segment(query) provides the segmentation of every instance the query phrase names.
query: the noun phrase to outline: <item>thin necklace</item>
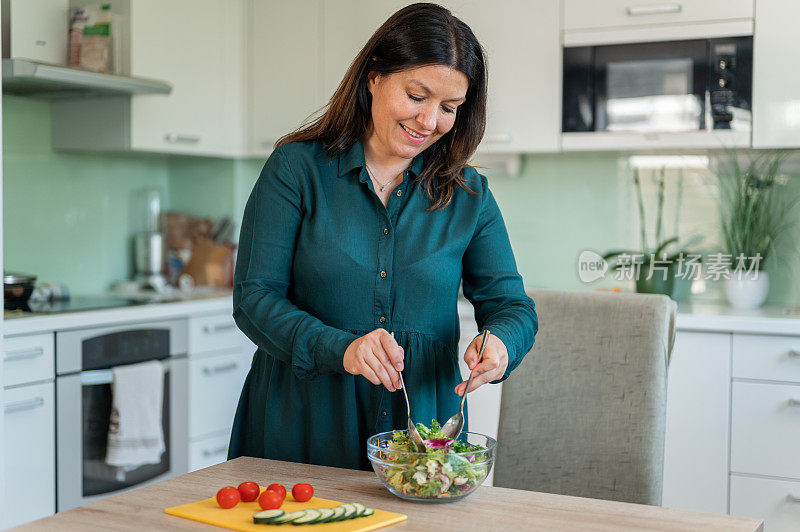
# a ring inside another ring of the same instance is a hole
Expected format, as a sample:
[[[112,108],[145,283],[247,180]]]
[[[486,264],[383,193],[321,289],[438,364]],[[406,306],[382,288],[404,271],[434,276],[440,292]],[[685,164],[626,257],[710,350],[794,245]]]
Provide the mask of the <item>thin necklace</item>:
[[[365,162],[365,167],[367,168],[368,172],[371,176],[374,179],[381,185],[380,190],[381,192],[385,190],[386,186],[387,186],[393,182],[399,177],[402,175],[403,171],[402,171],[394,178],[386,183],[381,183],[375,176],[373,172]]]

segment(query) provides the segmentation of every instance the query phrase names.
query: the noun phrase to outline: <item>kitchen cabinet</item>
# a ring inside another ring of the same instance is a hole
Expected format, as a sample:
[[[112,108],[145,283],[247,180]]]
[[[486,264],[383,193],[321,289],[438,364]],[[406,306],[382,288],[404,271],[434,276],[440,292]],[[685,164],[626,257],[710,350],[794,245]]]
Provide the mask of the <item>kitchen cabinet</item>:
[[[738,516],[751,516],[758,515],[765,520],[765,530],[772,532],[796,532],[800,521],[800,481],[795,481],[734,476],[731,479],[731,514]]]
[[[500,10],[495,5],[479,0],[449,0],[440,2],[469,25],[487,52],[489,77],[489,95],[486,132],[478,151],[490,153],[557,152],[560,134],[561,76],[561,63],[558,2],[547,0],[506,0]],[[326,0],[324,6],[323,93],[328,98],[338,85],[356,54],[380,25],[399,8],[413,2],[357,0]]]
[[[3,3],[3,19],[10,21],[7,27],[4,23],[3,32],[8,32],[4,39],[10,49],[4,51],[4,57],[23,58],[66,66],[67,60],[68,31],[69,25],[68,0],[10,0]]]
[[[226,461],[231,428],[241,391],[256,348],[243,333],[237,329],[230,312],[206,315],[192,316],[189,321],[189,471]]]
[[[276,2],[268,0],[249,0],[248,22],[250,39],[247,47],[248,83],[248,107],[247,120],[249,152],[252,156],[260,156],[270,151],[277,140],[299,127],[305,119],[324,106],[331,93],[323,94],[322,81],[322,30],[323,8],[322,0],[295,0],[291,2]]]
[[[595,0],[564,0],[564,31],[587,29],[601,29],[660,24],[684,24],[753,18],[754,0],[714,0],[665,2],[661,0],[605,0],[599,10]]]
[[[729,432],[730,354],[731,334],[716,332],[690,332],[678,331],[670,360],[668,373],[667,406],[662,506],[716,513],[727,513],[728,450]]]
[[[12,369],[17,385],[6,387],[3,391],[3,438],[4,484],[3,498],[0,502],[0,528],[10,527],[55,514],[55,387],[53,379],[53,368],[51,364],[49,381],[41,382],[41,373],[35,366],[30,373],[23,375]],[[3,348],[5,357],[16,354],[20,341],[5,339]],[[31,360],[11,357],[11,364]],[[35,496],[31,495],[31,486],[35,486]],[[52,333],[48,344],[52,349]],[[36,345],[36,339],[28,345]]]
[[[800,92],[800,72],[795,68],[787,68],[786,54],[800,47],[800,34],[797,30],[797,21],[800,16],[800,3],[780,0],[757,0],[753,49],[753,148],[800,148],[800,101],[797,96]]]
[[[245,103],[244,70],[244,0],[175,0],[168,2],[153,0],[114,2],[111,8],[122,17],[121,32],[127,36],[122,57],[125,73],[134,76],[167,80],[173,86],[171,94],[62,100],[52,103],[53,148],[64,150],[134,151],[237,157],[243,153]]]

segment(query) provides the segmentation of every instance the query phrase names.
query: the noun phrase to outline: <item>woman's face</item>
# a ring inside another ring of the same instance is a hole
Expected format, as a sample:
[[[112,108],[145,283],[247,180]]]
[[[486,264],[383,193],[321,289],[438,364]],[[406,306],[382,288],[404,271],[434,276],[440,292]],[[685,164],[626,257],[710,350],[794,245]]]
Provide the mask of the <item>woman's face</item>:
[[[384,156],[411,159],[433,144],[453,127],[459,105],[463,103],[468,89],[468,79],[465,74],[451,67],[442,65],[429,65],[386,75],[371,72],[368,79],[368,88],[372,95],[372,128],[368,134],[379,142],[372,145],[381,150]]]

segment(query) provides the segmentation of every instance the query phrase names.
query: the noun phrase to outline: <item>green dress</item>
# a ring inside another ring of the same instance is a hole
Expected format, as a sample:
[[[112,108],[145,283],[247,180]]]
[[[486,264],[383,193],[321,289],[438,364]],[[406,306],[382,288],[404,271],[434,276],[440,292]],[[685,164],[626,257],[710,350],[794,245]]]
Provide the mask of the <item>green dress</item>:
[[[355,469],[372,469],[366,455],[366,439],[373,434],[406,427],[406,406],[401,389],[393,393],[343,369],[343,355],[351,341],[379,327],[393,332],[405,353],[404,379],[415,421],[428,425],[433,418],[443,422],[456,412],[460,399],[453,389],[461,380],[459,369],[457,300],[461,278],[465,297],[473,304],[479,330],[487,328],[504,342],[510,356],[504,380],[531,348],[539,325],[533,302],[525,293],[500,212],[484,178],[473,167],[465,167],[465,184],[480,195],[472,195],[457,186],[450,204],[441,211],[425,212],[430,202],[414,178],[422,170],[424,153],[416,157],[384,207],[375,192],[366,170],[361,141],[339,156],[328,160],[320,142],[287,143],[272,152],[247,202],[242,223],[234,281],[233,316],[238,326],[258,347],[241,394],[231,435],[228,459],[243,455]]]

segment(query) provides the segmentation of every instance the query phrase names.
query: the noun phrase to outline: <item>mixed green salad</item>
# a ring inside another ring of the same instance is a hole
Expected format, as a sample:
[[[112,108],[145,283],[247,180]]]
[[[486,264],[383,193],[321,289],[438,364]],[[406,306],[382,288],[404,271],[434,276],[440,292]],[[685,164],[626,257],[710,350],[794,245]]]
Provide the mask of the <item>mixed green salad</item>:
[[[388,442],[387,462],[394,463],[384,471],[386,480],[394,489],[403,494],[420,498],[444,498],[464,495],[481,484],[488,472],[488,454],[484,447],[467,443],[463,441],[449,439],[442,433],[440,423],[433,419],[429,428],[418,422],[417,427],[425,445],[425,454],[392,453],[390,450],[416,452],[405,431],[393,431],[392,440]]]

